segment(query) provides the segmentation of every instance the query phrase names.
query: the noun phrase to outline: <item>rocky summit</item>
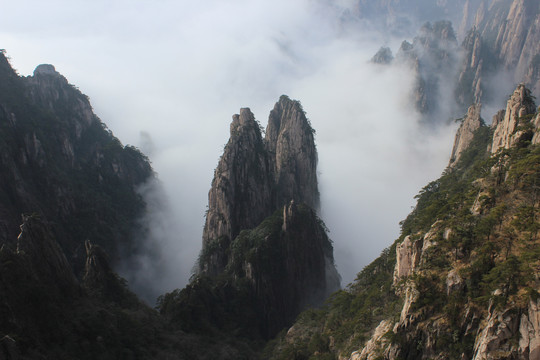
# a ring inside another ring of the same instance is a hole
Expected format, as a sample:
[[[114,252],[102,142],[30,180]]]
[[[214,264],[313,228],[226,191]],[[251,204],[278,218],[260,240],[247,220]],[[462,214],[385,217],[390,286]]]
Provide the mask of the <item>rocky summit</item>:
[[[200,271],[211,274],[217,274],[226,267],[227,260],[225,254],[231,242],[242,230],[254,228],[275,211],[293,201],[299,204],[304,204],[317,211],[319,206],[319,196],[316,173],[317,153],[314,141],[314,132],[309,123],[299,102],[282,96],[270,114],[265,139],[262,138],[260,126],[248,107],[241,109],[240,114],[234,115],[230,128],[230,137],[215,172],[208,198],[208,207],[203,235],[203,246]]]
[[[270,114],[264,139],[259,124],[249,109],[244,108],[234,116],[230,128],[230,138],[216,169],[209,196],[209,201],[203,237],[203,246],[199,260],[199,276],[230,277],[235,287],[248,286],[244,289],[254,300],[254,305],[260,314],[261,319],[255,319],[262,337],[269,338],[291,323],[301,310],[307,307],[320,305],[329,294],[340,288],[340,279],[334,264],[332,246],[321,220],[316,215],[319,205],[319,196],[316,173],[317,153],[314,141],[314,132],[299,102],[282,95]]]
[[[84,241],[88,239],[101,246],[109,253],[114,264],[118,264],[120,248],[128,255],[134,248],[134,234],[138,232],[137,218],[145,213],[145,204],[137,191],[138,187],[154,176],[147,158],[137,148],[122,145],[93,112],[88,98],[72,85],[50,65],[39,65],[32,76],[20,77],[14,72],[4,55],[0,53],[0,145],[2,152],[0,159],[0,228],[0,244],[13,242],[19,232],[21,214],[37,214],[49,224],[69,262],[75,267],[77,272],[82,272],[85,260]]]

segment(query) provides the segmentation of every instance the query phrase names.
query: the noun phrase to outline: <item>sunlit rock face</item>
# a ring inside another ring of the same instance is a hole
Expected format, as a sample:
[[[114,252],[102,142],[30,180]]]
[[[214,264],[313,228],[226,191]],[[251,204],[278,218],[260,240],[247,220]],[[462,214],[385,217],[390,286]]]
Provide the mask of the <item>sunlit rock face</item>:
[[[540,38],[540,9],[536,0],[502,0],[491,2],[482,2],[475,12],[470,12],[463,20],[462,24],[468,24],[468,32],[463,32],[464,39],[462,44],[464,56],[458,82],[457,91],[458,101],[463,105],[474,103],[486,103],[493,100],[497,90],[511,91],[511,88],[504,88],[514,83],[524,83],[536,95],[540,90],[540,49],[538,45]]]
[[[454,98],[450,90],[453,86],[458,69],[457,65],[459,60],[459,46],[451,21],[438,21],[424,24],[411,43],[407,41],[403,41],[394,61],[408,65],[414,73],[416,78],[413,99],[416,108],[422,116],[422,121],[427,124],[434,124],[442,114],[448,116],[453,110],[450,99]]]
[[[453,167],[457,163],[460,158],[463,151],[468,148],[472,141],[473,141],[474,133],[483,125],[483,121],[480,116],[481,105],[471,105],[468,110],[467,114],[463,120],[463,121],[456,133],[455,139],[449,163],[449,167]]]
[[[492,124],[494,131],[491,152],[495,153],[501,148],[508,149],[523,137],[527,135],[525,130],[520,128],[520,120],[523,122],[524,117],[535,114],[536,110],[536,106],[529,90],[525,86],[521,84],[516,89],[508,101],[503,117],[501,112],[494,120]],[[531,139],[534,133],[529,133]]]

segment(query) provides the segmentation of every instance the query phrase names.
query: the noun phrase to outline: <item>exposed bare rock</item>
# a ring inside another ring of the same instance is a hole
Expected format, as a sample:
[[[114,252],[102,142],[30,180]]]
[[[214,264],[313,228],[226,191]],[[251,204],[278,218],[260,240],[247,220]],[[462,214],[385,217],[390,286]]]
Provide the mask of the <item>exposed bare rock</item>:
[[[458,99],[462,105],[473,102],[484,102],[492,100],[495,93],[494,88],[490,85],[494,77],[503,72],[516,83],[523,82],[537,95],[540,90],[540,48],[538,44],[540,40],[540,7],[537,0],[499,0],[489,2],[483,1],[478,8],[473,26],[463,41],[463,46],[465,55],[462,69],[459,78],[457,92]]]
[[[517,314],[513,309],[502,311],[492,311],[487,318],[483,327],[476,339],[474,347],[474,353],[473,360],[501,359],[510,358],[515,351],[515,349],[512,344],[512,339],[518,331],[519,321]]]
[[[71,107],[72,113],[70,126],[73,126],[73,130],[76,138],[80,138],[82,131],[86,129],[93,123],[98,121],[97,117],[93,114],[92,108],[87,97],[77,91],[73,91],[74,87],[70,85],[65,77],[58,73],[53,65],[47,64],[43,64],[36,67],[33,76],[26,77],[28,95],[34,103],[61,114],[66,112],[65,109],[67,103]]]
[[[421,252],[421,260],[423,260],[423,256],[427,249],[428,249],[437,244],[439,233],[443,230],[441,229],[442,221],[439,220],[434,223],[430,228],[430,229],[423,237]],[[448,229],[444,231],[446,232]]]
[[[381,47],[371,60],[372,63],[379,64],[387,64],[391,63],[394,58],[394,57],[390,48],[386,47]]]
[[[407,277],[411,275],[416,267],[419,263],[421,258],[422,251],[421,250],[423,245],[421,240],[412,240],[410,235],[404,238],[403,242],[397,245],[396,250],[396,262],[393,279],[394,279],[394,286],[402,279]]]
[[[456,269],[452,269],[448,274],[446,280],[446,285],[447,295],[450,295],[451,293],[460,291],[464,288],[465,284],[464,279],[461,277]]]
[[[443,84],[452,83],[458,70],[455,65],[457,61],[458,43],[452,26],[449,21],[439,21],[432,24],[428,22],[422,26],[418,34],[413,40],[412,44],[404,40],[396,56],[396,61],[408,63],[416,74],[416,82],[414,98],[416,108],[423,115],[426,122],[433,122],[432,115],[442,110],[440,100],[452,96],[445,92],[447,87]]]
[[[361,351],[356,351],[351,354],[350,360],[372,360],[379,359],[381,355],[389,344],[390,343],[389,339],[385,336],[388,332],[392,330],[394,324],[388,320],[382,320],[376,328],[373,334],[364,347]]]
[[[534,114],[536,110],[536,106],[529,90],[521,83],[514,92],[508,101],[504,115],[502,120],[497,119],[492,126],[494,126],[493,142],[492,143],[491,150],[492,154],[496,153],[500,148],[510,148],[521,136],[518,127],[520,123],[520,118],[524,117],[525,115]]]
[[[483,127],[483,121],[480,116],[481,109],[481,105],[477,104],[470,106],[466,115],[461,125],[457,131],[456,134],[452,152],[450,158],[449,167],[454,167],[458,162],[463,151],[468,148],[472,141],[475,133],[482,125]]]
[[[421,294],[418,291],[413,284],[407,284],[405,292],[405,298],[403,306],[401,311],[400,318],[399,322],[394,326],[394,332],[397,332],[400,328],[404,328],[408,327],[410,323],[414,322],[414,317],[412,317],[411,308]]]
[[[312,129],[299,102],[282,95],[270,114],[265,139],[262,139],[260,127],[250,109],[241,109],[239,116],[234,114],[230,129],[230,137],[215,172],[209,196],[208,210],[203,235],[203,250],[199,266],[201,271],[210,274],[216,274],[223,270],[228,260],[226,255],[229,244],[242,230],[254,228],[274,211],[293,200],[298,204],[305,204],[317,211],[319,204],[319,196],[316,169],[317,163],[317,153]]]
[[[289,326],[299,313],[308,306],[319,306],[333,292],[340,288],[340,278],[334,263],[332,245],[326,233],[327,229],[316,215],[319,205],[319,196],[316,171],[317,155],[314,140],[314,133],[299,102],[282,96],[271,112],[264,141],[258,123],[249,109],[242,108],[239,115],[234,115],[230,130],[230,138],[216,169],[209,196],[209,203],[203,237],[203,247],[199,260],[199,274],[213,279],[226,278],[231,280],[226,286],[244,288],[251,303],[247,310],[257,312],[252,320],[264,338],[271,338],[285,326]],[[222,302],[235,302],[230,297]]]
[[[540,112],[539,110],[536,116],[533,120],[534,129],[534,135],[532,141],[533,144],[540,144]]]
[[[304,203],[317,211],[319,207],[319,194],[316,170],[318,158],[314,140],[314,131],[311,127],[299,102],[290,99],[286,96],[281,96],[278,102],[270,113],[265,139],[266,148],[269,155],[270,162],[273,166],[274,178],[276,188],[276,206],[286,205],[291,199],[299,203]]]
[[[527,311],[521,315],[519,331],[520,335],[519,346],[519,351],[520,359],[526,359],[531,360],[536,359],[540,359],[540,299],[535,300],[531,299],[528,305]]]

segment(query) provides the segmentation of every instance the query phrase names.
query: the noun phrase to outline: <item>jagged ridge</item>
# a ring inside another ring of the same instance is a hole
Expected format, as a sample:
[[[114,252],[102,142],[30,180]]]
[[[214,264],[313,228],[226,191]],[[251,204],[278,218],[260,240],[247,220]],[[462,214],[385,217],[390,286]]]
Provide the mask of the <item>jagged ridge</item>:
[[[402,236],[375,261],[364,269],[346,291],[339,292],[330,301],[326,310],[303,314],[285,336],[270,347],[273,359],[287,359],[292,355],[309,357],[314,354],[336,356],[342,359],[430,359],[434,358],[489,359],[536,359],[540,355],[539,276],[540,242],[537,234],[540,228],[538,217],[540,169],[540,147],[537,138],[540,113],[534,105],[528,89],[520,85],[511,97],[502,116],[510,114],[510,121],[495,121],[491,128],[482,123],[476,106],[472,106],[456,137],[452,161],[442,177],[422,188],[414,211],[402,223]],[[474,134],[472,138],[462,136],[470,132]]]

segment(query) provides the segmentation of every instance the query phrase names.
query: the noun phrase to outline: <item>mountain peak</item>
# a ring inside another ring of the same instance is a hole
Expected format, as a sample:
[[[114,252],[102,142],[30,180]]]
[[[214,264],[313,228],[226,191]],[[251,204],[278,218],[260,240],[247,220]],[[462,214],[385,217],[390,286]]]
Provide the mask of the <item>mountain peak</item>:
[[[50,64],[39,64],[35,69],[33,73],[34,76],[42,75],[46,75],[61,76],[56,70],[54,66]]]
[[[536,112],[536,106],[530,90],[524,85],[520,83],[507,102],[506,110],[497,117],[497,120],[493,122],[492,126],[494,130],[493,140],[491,148],[491,152],[494,154],[501,148],[507,149],[528,134],[521,125],[525,125],[526,117]]]
[[[319,208],[319,196],[316,172],[318,158],[314,140],[314,132],[299,101],[292,100],[283,95],[276,104],[270,114],[266,131],[265,145],[269,154],[274,173],[274,180],[278,188],[276,201],[279,206],[288,204],[292,199],[299,203],[304,203],[316,210]]]
[[[454,144],[449,163],[449,167],[453,167],[457,163],[460,158],[462,153],[471,143],[473,141],[474,135],[477,129],[484,124],[484,123],[480,116],[481,108],[481,104],[474,104],[469,107],[467,114],[463,120],[463,121],[456,133]]]

